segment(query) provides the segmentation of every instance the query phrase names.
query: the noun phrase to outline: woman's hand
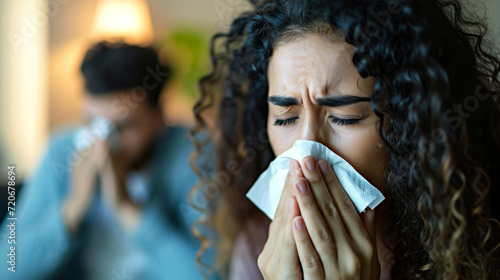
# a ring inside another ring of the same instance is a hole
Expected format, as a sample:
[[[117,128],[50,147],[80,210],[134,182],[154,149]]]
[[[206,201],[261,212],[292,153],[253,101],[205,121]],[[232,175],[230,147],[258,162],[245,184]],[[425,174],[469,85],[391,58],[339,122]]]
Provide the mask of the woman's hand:
[[[278,279],[295,280],[302,279],[299,263],[299,259],[294,239],[292,228],[292,222],[293,218],[300,214],[295,199],[292,195],[294,180],[289,171],[285,184],[274,218],[269,227],[268,238],[261,253],[258,258],[258,266],[265,279]]]
[[[303,269],[304,279],[380,279],[380,266],[377,256],[374,219],[376,213],[371,209],[362,214],[362,220],[352,202],[338,180],[330,165],[324,160],[317,161],[310,156],[303,159],[301,167],[296,160],[294,164],[295,173],[298,174],[293,190],[300,213],[297,217],[293,217],[293,234],[300,261]],[[293,205],[291,209],[295,209],[297,205]],[[295,210],[290,212],[296,214]]]

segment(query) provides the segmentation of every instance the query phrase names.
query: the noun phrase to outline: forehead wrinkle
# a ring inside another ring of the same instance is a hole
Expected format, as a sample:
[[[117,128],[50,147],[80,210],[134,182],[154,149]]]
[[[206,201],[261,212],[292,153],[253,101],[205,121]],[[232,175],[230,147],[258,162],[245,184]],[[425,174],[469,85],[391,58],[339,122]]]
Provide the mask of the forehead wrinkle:
[[[299,100],[303,99],[302,97],[309,94],[311,100],[314,100],[311,95],[316,95],[318,91],[323,92],[329,81],[328,71],[323,71],[321,61],[324,56],[324,52],[319,58],[306,55],[296,56],[299,58],[291,63],[290,67],[296,69],[293,74],[288,76],[285,82],[292,93],[298,93],[300,97]]]
[[[322,48],[320,54],[320,60],[329,64],[326,68],[326,71],[318,71],[309,88],[310,90],[310,100],[317,106],[316,98],[331,95],[346,95],[347,93],[340,87],[343,82],[346,82],[350,75],[348,69],[350,60],[346,59],[348,56],[346,53],[346,45],[338,45],[334,47],[336,49],[328,51]]]
[[[342,82],[348,79],[356,78],[355,84],[357,83],[356,70],[352,64],[350,57],[354,52],[354,48],[344,41],[337,42],[333,42],[317,35],[309,35],[276,48],[272,58],[271,67],[279,66],[274,73],[276,85],[270,83],[270,90],[276,90],[275,94],[293,96],[299,99],[299,103],[302,103],[303,94],[308,94],[311,101],[316,104],[314,96],[323,96],[332,93],[341,94],[347,91],[341,88]],[[281,68],[277,63],[281,64]]]

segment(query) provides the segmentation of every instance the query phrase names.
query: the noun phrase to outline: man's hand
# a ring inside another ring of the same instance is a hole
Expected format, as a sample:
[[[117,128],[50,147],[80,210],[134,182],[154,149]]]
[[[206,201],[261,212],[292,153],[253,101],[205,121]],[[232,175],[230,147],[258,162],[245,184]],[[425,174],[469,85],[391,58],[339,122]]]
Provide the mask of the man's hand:
[[[110,153],[102,168],[101,183],[102,188],[101,190],[106,203],[113,211],[119,221],[127,228],[132,228],[135,226],[138,219],[140,207],[133,202],[130,197],[126,188],[126,177],[129,171],[128,164],[119,154]]]
[[[81,157],[72,170],[68,196],[63,203],[62,208],[62,215],[67,228],[70,233],[76,232],[91,200],[95,187],[95,182],[97,174],[103,167],[108,157],[108,150],[106,140],[99,140],[96,138],[95,142],[86,150],[80,154]]]

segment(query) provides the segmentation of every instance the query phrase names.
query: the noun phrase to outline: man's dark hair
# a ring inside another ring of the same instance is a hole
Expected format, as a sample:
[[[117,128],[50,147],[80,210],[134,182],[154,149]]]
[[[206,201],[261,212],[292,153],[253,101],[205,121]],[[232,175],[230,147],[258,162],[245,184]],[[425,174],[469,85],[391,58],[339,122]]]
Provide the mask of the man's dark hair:
[[[85,80],[85,87],[90,94],[95,95],[107,94],[113,91],[130,89],[132,91],[136,87],[140,87],[147,92],[147,99],[152,106],[158,106],[159,98],[161,94],[163,85],[170,76],[170,68],[160,63],[157,52],[151,48],[131,45],[124,43],[118,43],[100,42],[87,51],[80,68]]]

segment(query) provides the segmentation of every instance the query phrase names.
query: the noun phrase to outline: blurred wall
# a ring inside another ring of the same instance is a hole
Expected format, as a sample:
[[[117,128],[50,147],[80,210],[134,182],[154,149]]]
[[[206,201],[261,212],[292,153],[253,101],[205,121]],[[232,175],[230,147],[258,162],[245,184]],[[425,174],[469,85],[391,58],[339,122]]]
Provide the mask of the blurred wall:
[[[22,1],[0,1],[0,33],[2,43],[0,47],[0,184],[7,184],[7,166],[13,164],[17,166],[16,173],[19,182],[37,163],[40,153],[44,146],[48,128],[47,81],[48,23],[50,15],[45,8],[46,0],[24,0]]]
[[[67,0],[69,1],[50,22],[49,51],[50,70],[49,93],[49,105],[50,109],[49,122],[49,128],[52,129],[72,122],[76,122],[80,119],[82,94],[82,81],[78,68],[85,51],[91,44],[88,38],[98,0]],[[234,15],[248,7],[245,0],[147,0],[149,6],[157,42],[172,29],[181,26],[190,26],[203,29],[210,33],[226,28]],[[191,110],[193,102],[182,97],[182,94],[166,86],[165,118],[168,123],[190,125],[193,121]],[[207,73],[209,68],[207,64]]]

